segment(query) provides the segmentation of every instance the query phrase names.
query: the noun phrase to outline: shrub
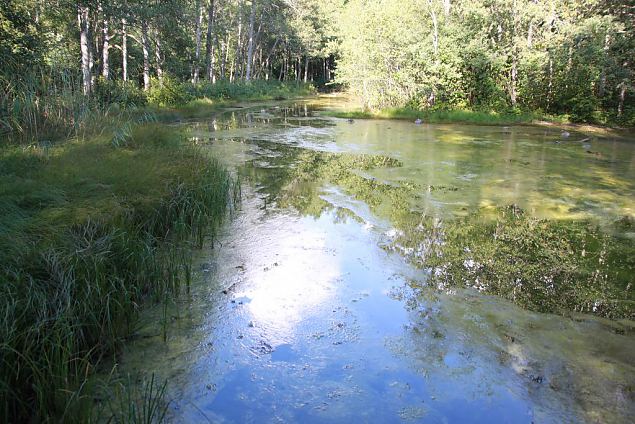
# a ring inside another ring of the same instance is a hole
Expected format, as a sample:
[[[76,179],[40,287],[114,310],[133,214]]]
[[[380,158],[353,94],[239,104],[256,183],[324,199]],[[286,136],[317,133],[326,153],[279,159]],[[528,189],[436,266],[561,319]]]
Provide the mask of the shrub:
[[[161,106],[176,106],[183,105],[195,98],[196,97],[189,93],[186,87],[187,83],[181,83],[169,76],[164,76],[161,80],[157,79],[152,79],[151,83],[151,87],[148,92],[147,97],[149,102]]]
[[[590,95],[586,96],[577,96],[570,100],[570,120],[573,122],[595,122],[595,112],[598,108],[598,106],[596,98]]]
[[[116,104],[123,109],[139,107],[146,105],[148,100],[144,92],[133,83],[117,80],[116,81],[99,78],[95,84],[93,94],[95,99],[102,108],[106,108],[111,105]]]

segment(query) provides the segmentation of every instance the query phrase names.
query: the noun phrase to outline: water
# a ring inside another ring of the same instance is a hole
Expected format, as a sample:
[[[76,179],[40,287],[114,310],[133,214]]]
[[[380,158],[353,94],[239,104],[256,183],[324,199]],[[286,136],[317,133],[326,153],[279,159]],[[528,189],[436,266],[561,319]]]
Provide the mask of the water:
[[[320,116],[320,108],[338,106],[325,101],[265,104],[236,109],[205,121],[188,123],[193,139],[241,175],[244,201],[214,249],[197,252],[193,292],[171,308],[167,344],[161,338],[161,308],[148,310],[134,339],[126,345],[119,367],[123,373],[155,374],[168,379],[169,419],[174,422],[555,422],[628,422],[635,415],[635,324],[625,319],[612,321],[583,314],[556,315],[533,312],[500,297],[462,287],[440,288],[427,284],[431,277],[426,267],[416,267],[405,250],[397,248],[413,217],[425,216],[437,223],[515,203],[532,217],[566,220],[590,219],[611,232],[614,221],[634,216],[635,144],[614,140],[590,140],[592,153],[586,153],[579,134],[557,144],[559,131],[528,127],[418,126],[405,121],[348,121]],[[346,161],[330,153],[384,155],[399,161],[400,166],[361,163],[351,154]],[[632,240],[628,225],[620,240]],[[351,173],[351,162],[360,164]],[[422,237],[415,246],[426,245]]]

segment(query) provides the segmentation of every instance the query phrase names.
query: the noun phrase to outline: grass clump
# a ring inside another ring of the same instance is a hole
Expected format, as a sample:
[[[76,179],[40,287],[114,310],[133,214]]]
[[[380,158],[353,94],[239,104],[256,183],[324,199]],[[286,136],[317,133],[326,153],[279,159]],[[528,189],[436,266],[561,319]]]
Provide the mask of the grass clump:
[[[116,146],[105,136],[86,142],[71,142],[55,147],[11,147],[0,150],[0,362],[0,420],[7,422],[65,420],[88,421],[93,401],[88,395],[88,377],[103,356],[113,353],[132,330],[140,307],[145,300],[166,301],[188,287],[190,275],[190,251],[193,243],[200,247],[208,236],[212,237],[238,193],[229,173],[216,162],[184,142],[179,132],[152,123],[133,127],[126,143]]]

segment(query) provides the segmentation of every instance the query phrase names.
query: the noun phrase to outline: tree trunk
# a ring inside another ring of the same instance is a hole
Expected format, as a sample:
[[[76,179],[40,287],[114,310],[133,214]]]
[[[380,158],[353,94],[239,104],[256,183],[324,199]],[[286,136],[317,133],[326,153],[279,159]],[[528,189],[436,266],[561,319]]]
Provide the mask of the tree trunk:
[[[603,49],[603,62],[601,71],[600,80],[598,86],[598,96],[601,100],[604,97],[605,93],[607,75],[606,71],[607,65],[608,55],[610,44],[610,36],[608,32],[605,36],[605,41]]]
[[[431,17],[433,25],[433,46],[435,58],[438,57],[438,46],[439,42],[438,23],[436,14],[431,0],[427,0],[429,8],[429,13]]]
[[[448,18],[450,14],[451,6],[451,0],[443,0],[443,4],[444,12],[445,17]]]
[[[214,26],[214,16],[215,14],[214,5],[215,7],[214,0],[210,0],[208,7],[208,23],[206,37],[206,76],[209,81],[211,81],[213,76],[214,71],[213,66],[213,38],[212,38]]]
[[[163,70],[162,66],[161,47],[160,39],[159,35],[158,30],[155,29],[154,33],[155,41],[155,56],[156,70],[157,76],[160,81],[163,79]]]
[[[94,89],[96,76],[94,72],[95,60],[95,53],[100,50],[97,45],[97,37],[94,37],[93,31],[90,24],[90,16],[88,17],[87,34],[88,40],[92,40],[95,42],[88,42],[89,56],[89,67],[91,83],[91,90]]]
[[[213,44],[211,54],[211,81],[214,85],[216,82],[216,74],[215,70],[216,66],[216,55],[215,51],[218,49],[219,50],[218,34],[215,33],[213,36]]]
[[[620,118],[623,114],[624,109],[624,105],[626,97],[627,86],[628,80],[627,81],[626,79],[621,82],[620,86],[620,90],[618,107],[617,114]],[[623,69],[628,69],[629,64],[627,60],[623,64]]]
[[[195,57],[192,72],[192,83],[194,84],[198,83],[199,79],[200,67],[200,57],[202,41],[202,14],[203,10],[201,6],[201,0],[196,0],[196,11],[195,34]]]
[[[150,68],[149,47],[148,28],[148,24],[145,18],[142,21],[142,41],[143,63],[143,80],[144,90],[148,91],[150,87]]]
[[[241,53],[242,28],[242,13],[239,7],[238,14],[238,30],[236,43],[235,56],[232,62],[232,67],[230,75],[230,81],[234,82],[235,76],[238,72],[239,64]]]
[[[91,68],[89,37],[89,11],[88,6],[78,5],[78,21],[80,29],[80,42],[81,60],[82,82],[82,86],[84,95],[89,95],[92,89]]]
[[[514,50],[512,53],[513,57],[512,58],[512,64],[510,76],[510,101],[512,106],[515,107],[517,103],[517,87],[516,89],[517,83],[517,54]]]
[[[222,79],[226,79],[226,64],[227,64],[229,48],[228,47],[230,44],[230,35],[228,31],[226,40],[222,42],[221,47],[221,77]]]
[[[265,79],[267,82],[270,78],[270,66],[269,59],[267,58],[264,65],[265,67]]]
[[[122,26],[122,45],[121,43],[122,51],[122,68],[123,76],[122,74],[123,81],[128,81],[128,69],[127,71],[128,65],[127,38],[127,34],[126,19],[122,18],[121,22]]]
[[[620,90],[618,108],[617,114],[619,118],[623,115],[625,99],[626,95],[627,86],[626,81],[622,81],[620,85]]]
[[[280,72],[278,78],[279,81],[283,81],[284,72],[285,68],[286,61],[286,57],[283,57],[282,62],[280,68]]]
[[[250,17],[249,28],[249,35],[247,55],[247,59],[245,79],[246,81],[250,81],[252,76],[252,72],[254,51],[254,32],[255,18],[256,0],[252,0],[251,5]]]
[[[304,83],[307,83],[308,81],[308,76],[309,62],[309,58],[308,53],[305,57],[305,61],[304,78]]]
[[[510,88],[509,92],[511,105],[515,107],[517,103],[517,74],[518,51],[516,46],[514,42],[517,32],[517,4],[516,0],[514,0],[512,4],[512,39],[511,44],[512,64],[510,74]]]
[[[109,21],[104,17],[102,24],[102,33],[103,37],[102,52],[102,77],[107,80],[109,79],[109,54],[110,42],[109,25]]]
[[[553,98],[553,60],[551,56],[552,55],[549,55],[549,59],[548,64],[549,62],[548,77],[548,81],[547,102],[547,110],[550,110],[551,103]]]

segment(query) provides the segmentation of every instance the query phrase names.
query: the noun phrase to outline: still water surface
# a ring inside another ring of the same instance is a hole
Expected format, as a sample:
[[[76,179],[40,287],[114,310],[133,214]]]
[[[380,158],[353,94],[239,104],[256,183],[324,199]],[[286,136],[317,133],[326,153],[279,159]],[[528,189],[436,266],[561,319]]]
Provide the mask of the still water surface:
[[[635,416],[635,326],[629,321],[610,321],[586,315],[561,316],[528,311],[501,298],[466,289],[440,290],[426,286],[427,270],[413,267],[397,249],[390,248],[400,230],[393,203],[404,200],[350,185],[359,181],[372,181],[371,186],[409,187],[413,195],[400,207],[441,220],[514,203],[535,217],[553,219],[593,219],[604,225],[635,214],[635,144],[623,141],[590,139],[577,133],[562,141],[558,130],[529,127],[486,127],[451,125],[416,125],[410,122],[371,120],[350,122],[325,116],[320,110],[339,107],[336,99],[246,106],[187,125],[197,143],[228,165],[242,180],[243,202],[214,248],[197,252],[193,292],[172,307],[167,343],[162,342],[160,309],[147,311],[136,338],[125,346],[119,370],[133,374],[154,374],[168,379],[169,419],[174,422],[450,422],[473,423],[627,422]],[[306,151],[382,155],[398,160],[400,165],[358,170],[344,184],[332,179],[296,179]]]

